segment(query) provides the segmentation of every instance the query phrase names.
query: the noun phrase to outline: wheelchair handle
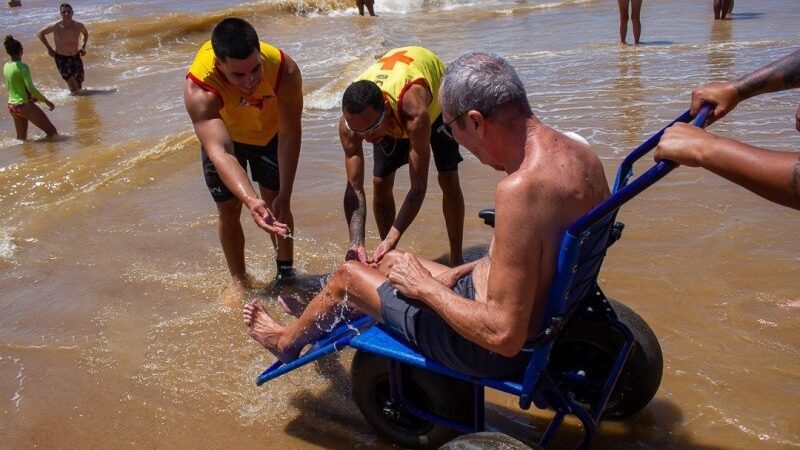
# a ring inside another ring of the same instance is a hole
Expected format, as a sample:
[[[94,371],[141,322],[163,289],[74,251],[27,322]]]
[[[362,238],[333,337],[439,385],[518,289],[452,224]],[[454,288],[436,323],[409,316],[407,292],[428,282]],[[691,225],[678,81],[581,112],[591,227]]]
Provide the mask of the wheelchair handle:
[[[678,122],[688,123],[691,118],[691,114],[689,109],[680,116],[658,132],[630,153],[623,161],[618,169],[611,197],[607,199],[581,218],[569,228],[568,232],[573,236],[578,236],[592,225],[610,213],[614,211],[631,199],[665,176],[677,166],[675,162],[667,160],[661,160],[645,172],[628,184],[628,180],[633,174],[632,165],[656,146],[667,128]],[[703,128],[711,108],[711,104],[704,104],[692,122],[694,126]]]

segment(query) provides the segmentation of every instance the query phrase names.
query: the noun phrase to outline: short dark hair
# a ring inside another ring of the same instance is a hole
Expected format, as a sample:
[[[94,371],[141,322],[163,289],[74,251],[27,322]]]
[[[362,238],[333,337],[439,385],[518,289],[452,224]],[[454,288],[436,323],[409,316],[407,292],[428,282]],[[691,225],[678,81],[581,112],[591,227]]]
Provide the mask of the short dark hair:
[[[260,44],[258,36],[253,26],[243,19],[237,18],[227,18],[216,25],[212,31],[211,40],[212,47],[215,55],[218,60],[223,61],[227,58],[241,59],[245,59],[250,56],[253,52],[260,49]]]
[[[376,110],[380,112],[384,111],[384,100],[382,91],[375,83],[369,80],[359,80],[349,85],[343,94],[342,103],[343,110],[349,114],[357,114],[362,112],[367,105],[371,106]]]
[[[14,39],[11,35],[6,35],[4,41],[4,46],[7,53],[13,58],[18,57],[22,53],[23,49],[22,44],[18,41]]]
[[[67,8],[71,10],[73,9],[72,6],[68,3],[61,3],[59,7],[59,10],[63,8]]]

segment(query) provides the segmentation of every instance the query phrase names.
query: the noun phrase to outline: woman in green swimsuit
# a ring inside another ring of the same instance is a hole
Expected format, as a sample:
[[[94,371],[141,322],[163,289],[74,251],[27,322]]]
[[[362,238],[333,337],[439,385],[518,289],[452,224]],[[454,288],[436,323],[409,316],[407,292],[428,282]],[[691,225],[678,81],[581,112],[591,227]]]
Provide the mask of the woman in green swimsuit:
[[[20,61],[24,50],[22,44],[11,36],[7,35],[4,41],[5,50],[12,59],[4,65],[3,74],[8,92],[8,109],[15,123],[17,138],[24,141],[27,137],[28,123],[31,122],[45,132],[48,139],[57,136],[57,130],[42,109],[34,103],[40,101],[46,104],[52,112],[55,105],[36,89],[32,81],[28,65]]]

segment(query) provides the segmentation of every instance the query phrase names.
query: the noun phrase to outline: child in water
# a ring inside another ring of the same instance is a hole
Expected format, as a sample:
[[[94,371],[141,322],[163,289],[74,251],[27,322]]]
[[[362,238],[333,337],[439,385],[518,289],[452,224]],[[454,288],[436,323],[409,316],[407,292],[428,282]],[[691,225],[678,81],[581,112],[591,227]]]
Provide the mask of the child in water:
[[[46,133],[48,139],[57,136],[57,130],[42,109],[34,103],[40,101],[46,104],[51,112],[54,108],[54,104],[38,91],[33,84],[28,65],[21,61],[23,50],[22,44],[11,36],[7,35],[4,40],[4,46],[12,61],[6,62],[3,69],[3,74],[8,92],[8,109],[14,121],[17,139],[23,140],[27,138],[28,123],[31,122]]]

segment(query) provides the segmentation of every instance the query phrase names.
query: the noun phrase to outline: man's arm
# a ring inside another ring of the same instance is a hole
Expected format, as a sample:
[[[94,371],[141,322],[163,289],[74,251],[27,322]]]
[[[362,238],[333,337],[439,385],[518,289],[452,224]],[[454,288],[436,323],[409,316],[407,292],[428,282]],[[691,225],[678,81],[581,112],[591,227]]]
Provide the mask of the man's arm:
[[[527,340],[533,310],[540,311],[544,305],[535,305],[531,299],[537,297],[537,292],[542,289],[541,280],[542,273],[551,274],[543,265],[549,263],[543,255],[544,248],[543,239],[549,239],[553,233],[553,224],[549,222],[554,201],[541,201],[548,196],[546,186],[539,186],[534,189],[522,179],[506,179],[498,187],[496,199],[497,217],[494,242],[490,256],[491,263],[488,277],[487,298],[483,301],[470,301],[459,296],[443,284],[434,279],[411,254],[400,256],[387,274],[389,282],[403,294],[423,301],[445,320],[458,334],[489,350],[509,357],[517,354]],[[530,211],[544,211],[548,213],[532,216]]]
[[[367,209],[366,198],[364,190],[364,173],[363,140],[354,133],[347,129],[344,123],[343,115],[339,121],[339,137],[345,156],[345,165],[347,177],[347,186],[345,191],[343,203],[346,221],[348,225],[349,239],[350,246],[344,260],[357,260],[365,264],[369,262],[364,248],[365,240],[365,229]]]
[[[80,33],[83,37],[83,41],[82,45],[79,50],[78,54],[81,56],[85,56],[86,52],[86,47],[88,40],[88,35],[89,37],[88,31],[84,24],[82,23],[81,22],[80,27],[81,28]]]
[[[732,82],[711,82],[696,89],[692,92],[691,109],[692,115],[697,115],[701,106],[706,102],[716,106],[707,123],[711,123],[722,118],[740,102],[757,95],[800,87],[800,49],[783,58]]]
[[[56,54],[54,49],[51,46],[47,39],[46,35],[53,33],[56,25],[50,25],[40,30],[37,34],[40,40],[45,46],[48,52],[51,57],[55,57]]]
[[[287,235],[289,231],[286,225],[275,220],[271,212],[263,200],[258,197],[247,177],[246,173],[234,155],[232,142],[225,125],[219,113],[222,104],[220,99],[215,95],[202,89],[187,77],[184,88],[184,96],[185,106],[190,117],[199,140],[227,188],[249,209],[254,220],[259,227],[271,233],[281,235]]]
[[[411,144],[409,155],[410,188],[390,230],[383,242],[379,244],[373,255],[374,262],[378,263],[386,253],[396,247],[402,235],[415,218],[421,208],[426,194],[429,163],[431,154],[430,145],[431,125],[427,110],[432,100],[431,94],[427,87],[419,85],[414,85],[406,91],[403,97],[403,104],[398,106],[401,110],[399,115],[404,122]]]
[[[290,201],[298,163],[301,143],[301,118],[303,107],[302,78],[298,65],[287,55],[285,55],[285,66],[282,83],[277,93],[278,107],[278,147],[277,151],[280,179],[279,192],[272,205],[272,209],[278,221],[287,223],[291,216]]]
[[[657,147],[654,155],[657,160],[666,159],[682,164],[694,167],[703,167],[773,202],[792,208],[800,210],[800,152],[781,152],[762,149],[727,138],[714,135],[691,125],[683,124],[676,124],[666,130]]]

